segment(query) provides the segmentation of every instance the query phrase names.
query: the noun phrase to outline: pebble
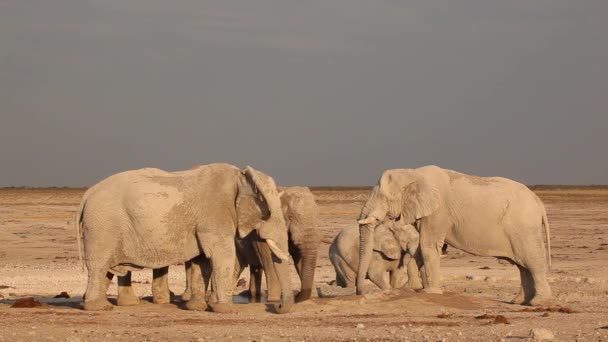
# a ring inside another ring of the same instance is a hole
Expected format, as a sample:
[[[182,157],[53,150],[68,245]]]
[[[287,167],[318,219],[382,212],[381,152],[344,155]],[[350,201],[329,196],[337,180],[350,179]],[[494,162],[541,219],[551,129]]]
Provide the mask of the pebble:
[[[357,324],[356,328],[359,329],[363,329],[365,328],[364,324],[360,323],[358,324]]]
[[[534,340],[543,341],[551,340],[555,339],[555,337],[552,331],[548,329],[544,328],[534,328],[530,330],[530,335]]]

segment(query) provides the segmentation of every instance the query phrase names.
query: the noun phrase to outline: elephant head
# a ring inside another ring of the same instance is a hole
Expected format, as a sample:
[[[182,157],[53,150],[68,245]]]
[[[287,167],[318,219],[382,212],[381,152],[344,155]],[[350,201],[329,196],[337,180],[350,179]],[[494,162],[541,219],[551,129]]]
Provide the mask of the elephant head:
[[[360,242],[359,265],[357,276],[357,294],[362,294],[365,277],[371,260],[374,243],[374,231],[378,224],[386,219],[397,219],[406,224],[412,224],[417,220],[433,213],[439,206],[440,199],[438,189],[430,182],[424,178],[422,174],[413,169],[396,169],[385,171],[362,209],[358,222],[360,229]]]
[[[237,227],[239,236],[243,238],[255,231],[260,240],[264,241],[274,255],[272,263],[281,284],[282,302],[275,309],[280,313],[289,312],[294,301],[287,263],[289,259],[288,246],[288,234],[285,220],[282,211],[280,198],[274,180],[270,177],[248,166],[243,172],[238,184],[238,195],[236,199]]]
[[[395,221],[389,220],[378,225],[374,233],[374,245],[373,250],[380,252],[387,258],[396,260],[402,257],[402,252],[407,252],[410,256],[414,256],[418,250],[419,242],[419,235],[416,229],[411,224],[404,224],[399,220]]]

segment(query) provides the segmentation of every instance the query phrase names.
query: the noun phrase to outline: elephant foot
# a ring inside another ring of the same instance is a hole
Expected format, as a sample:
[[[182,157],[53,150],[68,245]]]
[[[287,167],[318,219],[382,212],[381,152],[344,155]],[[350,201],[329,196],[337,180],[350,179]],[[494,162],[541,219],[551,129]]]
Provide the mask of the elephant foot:
[[[210,305],[213,312],[230,314],[237,313],[237,311],[234,306],[234,304],[222,303],[216,303]]]
[[[525,296],[523,291],[520,291],[520,293],[510,301],[510,303],[519,305],[523,305],[525,302]]]
[[[117,305],[120,306],[128,306],[139,305],[141,302],[139,298],[135,296],[119,296],[117,299]]]
[[[113,310],[113,305],[105,298],[103,298],[98,300],[92,301],[85,301],[84,306],[84,310],[89,311],[109,311]]]
[[[208,306],[204,301],[191,299],[186,303],[186,307],[188,310],[197,311],[203,311],[207,310]]]
[[[153,297],[153,303],[156,304],[166,304],[170,303],[171,299],[171,295],[167,296],[166,294],[161,294],[163,295],[157,295]]]
[[[422,293],[433,294],[443,294],[443,291],[438,287],[429,287],[421,290]]]
[[[527,303],[531,306],[549,306],[552,304],[552,300],[551,297],[547,296],[543,296],[537,295],[535,296]]]
[[[295,300],[296,303],[302,302],[310,299],[312,295],[312,290],[310,289],[305,289],[301,291],[300,291],[296,297]]]
[[[423,286],[421,282],[419,281],[408,281],[408,286],[413,290],[419,290],[423,289]]]
[[[187,290],[181,295],[181,300],[186,302],[190,300],[192,297],[192,295],[191,291]]]
[[[279,303],[281,300],[281,298],[279,297],[268,297],[267,300],[268,303]]]

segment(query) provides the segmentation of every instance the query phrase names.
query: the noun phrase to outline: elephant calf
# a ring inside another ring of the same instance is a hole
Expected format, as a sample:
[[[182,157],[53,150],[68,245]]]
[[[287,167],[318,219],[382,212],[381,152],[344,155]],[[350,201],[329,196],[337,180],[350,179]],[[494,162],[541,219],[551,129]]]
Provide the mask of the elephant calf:
[[[417,289],[422,287],[416,262],[411,256],[415,256],[418,250],[419,240],[419,234],[412,225],[404,224],[399,221],[387,221],[377,227],[374,233],[374,251],[367,274],[370,280],[384,291],[391,288],[402,288],[405,284],[405,268],[407,268],[409,286]],[[329,257],[336,271],[336,285],[343,287],[354,287],[359,263],[359,230],[357,226],[344,228],[335,238],[329,249]],[[390,284],[385,281],[384,276],[386,272],[390,272]],[[405,258],[407,253],[411,258]]]

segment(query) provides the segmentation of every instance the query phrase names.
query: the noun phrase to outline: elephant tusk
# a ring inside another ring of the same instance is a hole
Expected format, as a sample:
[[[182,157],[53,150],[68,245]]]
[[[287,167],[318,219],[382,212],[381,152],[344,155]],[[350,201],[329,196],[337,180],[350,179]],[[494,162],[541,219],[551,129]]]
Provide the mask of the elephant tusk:
[[[368,217],[364,219],[362,219],[358,221],[358,224],[363,225],[365,225],[373,223],[378,220],[375,217],[371,216]]]
[[[266,242],[272,251],[277,257],[283,261],[287,261],[289,259],[289,255],[282,251],[277,245],[275,241],[270,239],[266,239]]]

